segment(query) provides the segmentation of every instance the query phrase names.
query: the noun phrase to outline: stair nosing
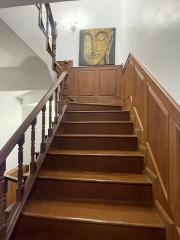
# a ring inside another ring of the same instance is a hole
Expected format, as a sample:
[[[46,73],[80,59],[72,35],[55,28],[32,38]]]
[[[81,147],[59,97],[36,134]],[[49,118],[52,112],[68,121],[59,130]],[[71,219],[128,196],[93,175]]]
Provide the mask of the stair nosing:
[[[118,221],[109,221],[93,219],[83,218],[67,217],[63,217],[51,215],[47,216],[48,215],[36,214],[26,212],[22,212],[22,214],[23,216],[39,218],[57,220],[64,221],[75,222],[73,221],[81,222],[90,223],[106,225],[126,226],[141,227],[143,228],[144,227],[150,228],[163,229],[161,230],[165,229],[164,227],[160,225],[144,224],[130,223],[126,223]]]
[[[133,124],[133,121],[128,121],[130,120],[126,121],[107,121],[109,120],[105,121],[96,121],[92,120],[91,122],[91,120],[87,121],[89,120],[83,121],[79,121],[65,120],[66,121],[62,121],[61,124],[72,124],[70,123],[77,124],[86,124],[84,123],[91,124]]]
[[[152,184],[150,180],[148,178],[144,179],[144,182],[140,181],[126,180],[120,179],[122,180],[104,179],[93,178],[77,177],[69,177],[53,176],[41,175],[41,171],[37,178],[40,179],[48,180],[52,180],[56,181],[57,180],[62,181],[77,182],[81,182],[98,183],[111,184],[111,183],[115,184],[132,185],[139,185],[148,186],[152,186]]]
[[[112,113],[131,113],[129,111],[119,110],[90,110],[86,111],[85,109],[85,111],[81,110],[66,110],[66,113],[109,113],[107,112]]]
[[[135,134],[72,134],[74,133],[70,134],[58,133],[55,135],[55,138],[62,137],[80,137],[84,138],[82,137],[86,138],[88,137],[91,138],[91,137],[94,138],[92,137],[97,138],[121,138],[125,137],[130,138],[137,138],[139,137]]]
[[[124,155],[121,153],[108,153],[110,154],[106,153],[81,153],[77,152],[79,153],[72,152],[69,150],[70,151],[65,153],[61,152],[63,153],[59,152],[60,153],[56,152],[52,152],[54,151],[52,150],[48,152],[47,155],[57,155],[55,156],[68,155],[72,156],[74,155],[79,156],[77,155],[84,156],[105,156],[112,157],[110,156],[115,157],[140,157],[144,158],[144,155],[141,153],[139,151],[137,155],[134,154],[134,155],[127,154],[126,156],[124,153]]]
[[[113,105],[101,103],[85,103],[73,102],[69,102],[68,105],[72,105],[70,104],[74,105],[72,104],[77,105],[86,105],[101,106],[114,107],[118,107],[122,108],[122,106],[120,105]]]

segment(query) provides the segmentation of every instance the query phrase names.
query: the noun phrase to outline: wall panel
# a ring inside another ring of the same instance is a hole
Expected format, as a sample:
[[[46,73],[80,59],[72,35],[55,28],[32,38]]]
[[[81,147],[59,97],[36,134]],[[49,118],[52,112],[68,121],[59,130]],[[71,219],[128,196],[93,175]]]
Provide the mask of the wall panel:
[[[95,72],[93,71],[79,71],[77,74],[77,95],[80,96],[92,96],[96,95],[96,85]]]
[[[102,96],[116,96],[117,94],[117,71],[115,70],[111,70],[112,69],[108,70],[100,70],[99,73],[99,95]]]
[[[174,225],[173,230],[174,232],[174,236],[178,236],[177,229],[180,229],[180,107],[159,84],[157,81],[140,62],[137,58],[130,54],[126,63],[123,69],[123,76],[122,80],[123,86],[123,101],[124,107],[132,111],[132,116],[134,117],[135,125],[139,133],[140,139],[141,149],[146,152],[146,159],[145,163],[146,167],[146,172],[153,181],[154,196],[158,205],[163,207],[162,208],[169,214],[165,216],[164,222],[169,224],[169,229],[172,227],[172,221]],[[167,239],[179,239],[177,238],[172,238],[172,232],[170,231]],[[161,211],[161,215],[165,215]]]
[[[166,109],[160,101],[156,95],[150,87],[148,89],[148,94],[147,115],[147,139],[150,145],[153,154],[156,160],[156,163],[163,181],[164,186],[166,190],[165,194],[166,194],[167,197],[168,185],[168,113]]]
[[[103,66],[99,67],[97,66],[95,67],[78,67],[72,68],[70,76],[69,87],[69,95],[71,98],[76,97],[93,97],[97,99],[100,98],[108,99],[119,98],[122,91],[121,87],[122,85],[121,78],[122,80],[122,66]]]

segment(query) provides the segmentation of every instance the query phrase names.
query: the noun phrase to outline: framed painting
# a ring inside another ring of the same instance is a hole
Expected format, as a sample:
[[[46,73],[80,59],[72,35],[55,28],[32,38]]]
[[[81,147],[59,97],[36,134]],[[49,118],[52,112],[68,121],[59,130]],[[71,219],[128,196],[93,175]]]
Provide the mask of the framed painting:
[[[100,28],[98,29],[93,29],[81,30],[80,33],[80,40],[79,61],[79,65],[82,66],[106,65],[114,65],[115,63],[115,44],[116,28]]]

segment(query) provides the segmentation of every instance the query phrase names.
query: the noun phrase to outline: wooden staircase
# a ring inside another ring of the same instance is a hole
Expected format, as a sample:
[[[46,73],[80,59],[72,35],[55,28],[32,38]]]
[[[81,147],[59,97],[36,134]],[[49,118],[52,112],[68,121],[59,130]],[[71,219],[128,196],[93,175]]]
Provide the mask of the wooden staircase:
[[[94,104],[84,104],[70,103],[58,129],[52,143],[29,198],[24,208],[18,223],[12,237],[13,240],[83,240],[166,240],[166,235],[165,228],[153,204],[152,186],[151,182],[143,172],[144,168],[144,157],[138,148],[138,138],[134,132],[134,126],[130,116],[130,112],[124,111],[118,106],[109,106]]]

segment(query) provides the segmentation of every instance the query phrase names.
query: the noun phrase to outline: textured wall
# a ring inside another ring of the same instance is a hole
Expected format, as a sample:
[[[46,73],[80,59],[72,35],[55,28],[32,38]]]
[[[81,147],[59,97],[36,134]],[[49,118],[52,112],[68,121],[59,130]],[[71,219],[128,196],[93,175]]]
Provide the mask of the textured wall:
[[[93,28],[116,27],[117,33],[116,40],[116,64],[122,64],[122,47],[121,14],[121,10],[122,0],[112,0],[114,1],[106,0],[84,0],[75,2],[58,3],[52,4],[53,13],[58,23],[59,36],[57,48],[57,60],[68,60],[73,59],[76,67],[79,63],[79,30],[82,29]],[[70,28],[71,27],[70,23],[77,22],[77,30],[73,32]]]
[[[124,61],[130,52],[134,53],[147,67],[160,83],[171,95],[180,104],[180,82],[179,78],[180,74],[180,69],[179,65],[180,61],[180,49],[179,45],[180,41],[180,0],[153,0],[149,1],[139,0],[123,0],[123,41]]]

